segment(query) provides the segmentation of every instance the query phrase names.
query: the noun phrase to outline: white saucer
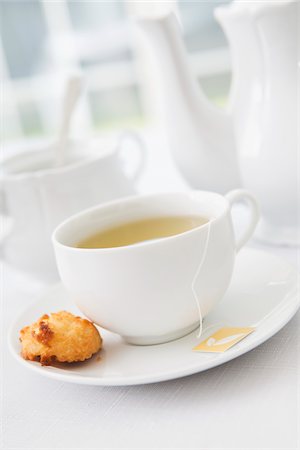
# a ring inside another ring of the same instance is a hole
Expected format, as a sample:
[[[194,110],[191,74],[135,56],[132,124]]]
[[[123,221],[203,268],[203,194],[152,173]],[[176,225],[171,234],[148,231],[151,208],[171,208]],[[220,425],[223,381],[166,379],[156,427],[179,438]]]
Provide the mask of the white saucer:
[[[43,314],[65,309],[80,315],[76,307],[70,303],[61,284],[56,285],[48,290],[27,310],[20,315],[9,331],[9,342],[12,353],[22,365],[44,376],[68,382],[92,385],[131,385],[158,382],[194,374],[227,362],[251,350],[275,334],[289,321],[298,309],[300,301],[297,287],[298,275],[295,269],[283,260],[270,254],[255,249],[244,249],[238,256],[235,270],[230,288],[221,303],[204,321],[204,330],[214,324],[215,326],[206,331],[199,340],[196,331],[178,340],[164,344],[148,346],[136,346],[127,344],[117,335],[101,329],[104,342],[104,348],[99,355],[83,363],[65,364],[55,367],[42,367],[39,363],[26,361],[20,355],[19,330],[34,321]],[[224,353],[203,353],[191,351],[198,343],[223,326],[255,326],[258,323],[257,328],[253,333]]]

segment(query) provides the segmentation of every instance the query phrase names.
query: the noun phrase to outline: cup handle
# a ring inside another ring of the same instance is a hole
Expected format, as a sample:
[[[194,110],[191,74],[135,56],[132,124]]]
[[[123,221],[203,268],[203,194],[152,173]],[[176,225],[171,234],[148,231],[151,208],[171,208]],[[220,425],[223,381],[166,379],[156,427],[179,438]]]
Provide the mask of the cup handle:
[[[231,191],[225,196],[229,202],[231,209],[235,202],[245,201],[248,206],[250,210],[250,220],[248,225],[241,235],[237,238],[236,243],[236,252],[238,252],[246,243],[252,235],[255,229],[258,222],[260,216],[258,203],[255,199],[250,193],[245,190],[241,189],[238,189]]]
[[[138,180],[138,179],[142,173],[145,167],[146,157],[146,146],[143,140],[139,135],[139,134],[134,131],[130,130],[125,130],[120,134],[119,139],[119,148],[121,148],[124,141],[129,140],[129,141],[133,141],[135,145],[138,150],[138,158],[136,166],[133,172],[130,176],[130,177],[134,182]]]

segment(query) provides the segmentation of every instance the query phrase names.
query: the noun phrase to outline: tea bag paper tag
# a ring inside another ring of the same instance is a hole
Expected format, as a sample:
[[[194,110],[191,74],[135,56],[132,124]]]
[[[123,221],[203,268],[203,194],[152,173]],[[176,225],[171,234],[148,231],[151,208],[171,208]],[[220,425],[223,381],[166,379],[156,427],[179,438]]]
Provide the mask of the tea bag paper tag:
[[[200,344],[193,348],[194,351],[205,352],[222,353],[230,348],[243,339],[256,329],[252,327],[223,327],[211,335],[203,341]]]

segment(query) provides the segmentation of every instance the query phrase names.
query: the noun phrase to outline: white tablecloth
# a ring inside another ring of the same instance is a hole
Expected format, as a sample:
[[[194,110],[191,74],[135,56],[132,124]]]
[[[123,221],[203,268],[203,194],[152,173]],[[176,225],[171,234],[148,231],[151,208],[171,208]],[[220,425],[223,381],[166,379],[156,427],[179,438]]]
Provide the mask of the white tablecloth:
[[[75,385],[43,378],[19,365],[7,351],[7,327],[19,311],[29,305],[45,286],[42,282],[26,275],[3,263],[1,275],[1,312],[3,337],[0,348],[3,369],[2,388],[2,449],[164,449],[299,449],[299,401],[297,388],[299,363],[299,338],[300,312],[273,338],[247,354],[222,366],[185,378],[157,384],[128,387],[99,387]],[[139,192],[179,189],[186,188],[173,167],[161,139],[152,134],[148,139],[150,151],[146,173],[139,184]],[[296,264],[297,260],[297,249],[271,248],[269,250]]]

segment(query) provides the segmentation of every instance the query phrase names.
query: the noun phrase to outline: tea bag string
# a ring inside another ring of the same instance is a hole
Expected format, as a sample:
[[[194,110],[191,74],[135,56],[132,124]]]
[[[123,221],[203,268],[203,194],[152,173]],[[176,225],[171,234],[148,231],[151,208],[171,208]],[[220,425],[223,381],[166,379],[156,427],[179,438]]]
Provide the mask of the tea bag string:
[[[195,289],[195,284],[201,270],[207,254],[208,245],[210,236],[211,224],[212,223],[208,222],[207,229],[206,239],[203,252],[202,257],[194,275],[192,282],[191,289],[197,305],[199,317],[199,327],[198,337],[199,339],[203,332],[203,317],[199,298]]]
[[[281,311],[283,305],[287,306],[286,305],[286,296],[280,301],[281,302],[272,309],[264,316],[253,324],[249,325],[244,325],[242,326],[252,327],[256,329],[258,327],[270,317],[275,313],[275,314]],[[207,331],[211,329],[221,325],[224,326],[229,326],[228,324],[226,325],[225,321],[221,321],[213,323],[212,324],[206,327],[201,329],[202,333],[197,336],[199,337]]]

